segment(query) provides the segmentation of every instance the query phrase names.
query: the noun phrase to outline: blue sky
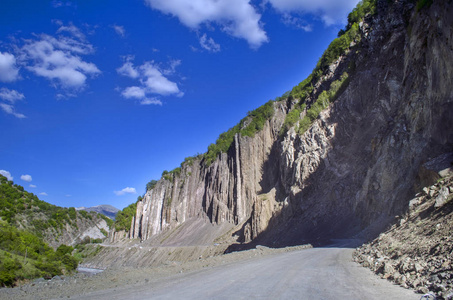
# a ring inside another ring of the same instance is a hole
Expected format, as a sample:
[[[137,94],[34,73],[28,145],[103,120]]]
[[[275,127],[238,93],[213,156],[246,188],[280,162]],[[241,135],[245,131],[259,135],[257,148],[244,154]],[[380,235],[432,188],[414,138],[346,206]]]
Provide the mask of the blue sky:
[[[185,0],[71,1],[1,0],[0,5],[0,158],[0,172],[46,201],[60,206],[73,207],[110,204],[122,209],[145,192],[145,184],[152,179],[159,179],[163,170],[171,170],[178,166],[186,157],[205,152],[221,133],[232,127],[250,111],[289,90],[309,75],[323,51],[345,25],[347,14],[357,4],[358,0],[259,0]]]

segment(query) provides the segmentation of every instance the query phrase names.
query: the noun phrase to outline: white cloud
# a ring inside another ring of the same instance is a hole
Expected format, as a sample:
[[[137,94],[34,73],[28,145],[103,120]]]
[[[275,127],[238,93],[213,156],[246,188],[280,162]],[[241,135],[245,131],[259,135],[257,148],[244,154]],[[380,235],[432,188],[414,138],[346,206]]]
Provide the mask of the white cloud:
[[[155,98],[143,98],[145,99],[141,99],[140,104],[143,105],[162,105],[162,103],[159,99]]]
[[[127,88],[121,93],[123,97],[127,98],[128,99],[132,98],[141,99],[146,98],[146,93],[144,88],[136,86],[132,86]]]
[[[320,0],[316,1],[310,0],[266,0],[278,11],[282,13],[292,13],[311,14],[320,17],[326,25],[330,25],[344,23],[345,19],[350,11],[356,6],[359,0]]]
[[[61,26],[57,31],[57,33],[67,32],[69,33],[78,39],[82,41],[86,40],[85,39],[85,36],[77,27],[72,24],[68,25],[70,26]]]
[[[4,103],[0,103],[0,108],[5,112],[8,114],[10,114],[20,119],[25,118],[26,118],[26,116],[20,113],[15,112],[15,110],[13,106],[9,104]]]
[[[121,67],[117,69],[117,72],[121,75],[132,78],[134,78],[134,79],[139,77],[139,73],[137,69],[133,66],[132,62],[128,61],[126,61]]]
[[[206,24],[215,23],[221,26],[222,30],[235,37],[242,38],[246,40],[252,48],[258,48],[264,43],[268,41],[266,33],[262,28],[260,21],[261,15],[256,12],[253,6],[249,2],[251,0],[144,0],[151,8],[156,9],[166,14],[170,14],[176,17],[186,26],[193,29],[197,29],[202,24]]]
[[[313,29],[311,25],[306,22],[302,19],[291,15],[291,14],[288,13],[284,13],[282,17],[282,21],[285,25],[296,28],[301,29],[307,32],[311,32]]]
[[[149,93],[162,95],[166,95],[179,94],[180,92],[178,87],[176,83],[171,81],[164,77],[162,73],[156,65],[152,62],[145,62],[140,68],[142,75],[143,73],[142,83],[146,88]]]
[[[26,97],[23,94],[18,92],[14,90],[10,90],[6,88],[1,88],[0,91],[0,98],[9,102],[13,104],[18,100],[22,100]]]
[[[32,180],[32,176],[30,175],[21,175],[20,179],[27,182],[31,182]]]
[[[42,33],[37,40],[26,40],[26,44],[20,49],[21,58],[25,63],[28,69],[36,74],[54,82],[64,88],[79,89],[84,87],[88,76],[94,76],[101,73],[95,64],[84,61],[80,56],[90,54],[94,52],[93,46],[85,41],[85,37],[78,28],[73,25],[61,26],[56,33],[70,33],[71,37],[61,35],[56,38]]]
[[[41,192],[40,194],[39,192],[39,195],[43,196],[47,196],[49,195],[45,192]]]
[[[36,188],[37,186],[33,184],[30,184],[29,187],[32,188]]]
[[[114,25],[112,26],[115,31],[119,36],[124,37],[125,35],[125,30],[123,26]]]
[[[127,187],[125,188],[120,191],[114,191],[114,192],[117,196],[121,196],[127,194],[136,194],[136,189],[131,187]]]
[[[175,74],[176,70],[176,66],[177,68],[180,64],[181,66],[181,60],[170,60],[169,63],[169,67],[167,69],[163,69],[162,72],[166,76]]]
[[[203,34],[200,38],[199,42],[200,42],[201,47],[211,52],[219,52],[220,50],[220,45],[215,42],[212,38],[208,38],[206,34]]]
[[[5,170],[0,170],[0,174],[4,176],[10,181],[14,180],[13,179],[13,176],[12,178],[11,173]]]
[[[0,53],[0,81],[5,82],[12,82],[18,79],[19,77],[19,71],[16,65],[16,59],[14,55],[6,52],[5,53],[1,52]]]
[[[185,95],[180,90],[177,84],[166,77],[175,73],[175,68],[181,64],[181,60],[170,60],[168,68],[164,69],[153,62],[155,61],[145,62],[142,66],[135,67],[132,62],[133,57],[126,57],[126,61],[121,67],[117,69],[118,74],[134,79],[138,79],[139,86],[130,86],[124,89],[121,93],[122,96],[127,99],[135,99],[139,100],[139,103],[143,105],[148,105],[153,104],[162,105],[161,101],[155,97],[151,97],[151,95],[169,96],[172,95],[179,97]]]

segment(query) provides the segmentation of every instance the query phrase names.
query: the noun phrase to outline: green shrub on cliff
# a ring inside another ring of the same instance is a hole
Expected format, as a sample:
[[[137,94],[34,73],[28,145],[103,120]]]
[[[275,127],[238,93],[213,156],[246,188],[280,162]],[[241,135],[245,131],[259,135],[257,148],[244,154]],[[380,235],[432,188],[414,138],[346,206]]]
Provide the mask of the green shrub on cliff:
[[[348,84],[348,74],[345,72],[339,79],[333,82],[328,90],[323,92],[319,95],[317,99],[307,111],[304,117],[299,123],[299,134],[303,134],[311,125],[318,117],[320,112],[326,108],[327,108],[330,103],[334,101],[337,97],[342,88]]]
[[[126,230],[126,231],[130,230],[131,221],[134,216],[136,212],[137,202],[132,204],[131,204],[122,210],[117,213],[114,224],[115,231],[117,231]]]
[[[149,191],[153,189],[157,183],[157,181],[155,180],[151,180],[151,181],[147,183],[146,188],[147,191]]]
[[[226,153],[230,147],[234,140],[234,136],[237,134],[241,134],[242,136],[246,136],[253,137],[255,133],[263,129],[265,122],[273,117],[274,110],[273,105],[273,101],[271,100],[265,104],[252,111],[248,112],[247,117],[241,120],[237,125],[225,132],[219,135],[219,137],[216,141],[216,143],[208,146],[208,150],[204,157],[206,165],[210,165],[216,158],[220,153]]]
[[[346,53],[352,45],[359,42],[361,38],[358,24],[368,15],[372,15],[376,13],[376,4],[377,0],[363,0],[357,4],[356,8],[348,15],[348,24],[345,29],[339,32],[338,38],[334,39],[318,61],[316,66],[310,75],[304,80],[292,89],[287,98],[300,100],[286,117],[280,133],[282,136],[286,131],[297,123],[297,119],[305,108],[306,99],[311,96],[313,89],[313,85],[320,80],[324,73],[328,71],[328,67],[342,55]],[[305,132],[312,123],[318,116],[320,111],[325,108],[325,99],[333,97],[321,91],[316,102],[310,107],[305,116],[299,123],[299,133]],[[335,88],[333,83],[331,88]]]

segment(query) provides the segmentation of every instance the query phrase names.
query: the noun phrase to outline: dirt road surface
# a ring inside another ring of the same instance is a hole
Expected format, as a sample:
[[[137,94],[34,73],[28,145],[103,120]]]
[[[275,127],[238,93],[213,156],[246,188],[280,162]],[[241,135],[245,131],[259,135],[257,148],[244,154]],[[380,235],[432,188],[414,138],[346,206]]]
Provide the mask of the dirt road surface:
[[[162,277],[139,285],[129,285],[96,291],[78,296],[73,294],[70,299],[103,299],[107,300],[122,299],[362,299],[420,299],[420,295],[379,278],[368,270],[353,262],[351,258],[353,248],[336,247],[316,248],[276,254],[239,261],[228,264],[195,271]]]

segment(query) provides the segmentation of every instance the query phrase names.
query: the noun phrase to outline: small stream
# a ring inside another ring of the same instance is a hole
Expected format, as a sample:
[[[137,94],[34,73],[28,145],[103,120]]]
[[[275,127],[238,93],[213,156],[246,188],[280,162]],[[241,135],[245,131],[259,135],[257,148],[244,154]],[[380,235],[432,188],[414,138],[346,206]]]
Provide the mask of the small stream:
[[[77,271],[82,274],[93,275],[100,273],[104,271],[103,269],[90,268],[86,267],[79,267],[78,266]]]

